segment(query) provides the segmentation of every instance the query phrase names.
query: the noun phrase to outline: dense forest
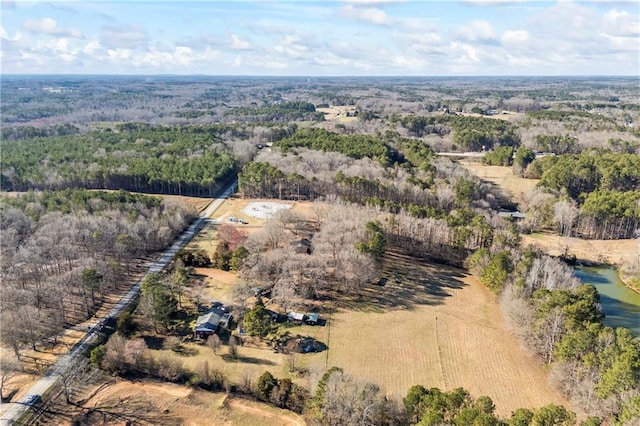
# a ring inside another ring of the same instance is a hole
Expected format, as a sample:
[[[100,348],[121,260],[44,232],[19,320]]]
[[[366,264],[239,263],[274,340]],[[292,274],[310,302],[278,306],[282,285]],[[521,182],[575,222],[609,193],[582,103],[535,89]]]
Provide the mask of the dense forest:
[[[79,135],[26,138],[9,142],[3,139],[2,169],[3,173],[2,190],[23,191],[29,189],[59,189],[69,187],[108,189],[121,189],[140,192],[165,193],[206,196],[211,196],[219,190],[224,180],[231,177],[237,162],[232,151],[223,141],[221,135],[228,133],[237,138],[242,138],[242,132],[229,126],[200,126],[174,127],[135,125],[121,125],[114,131],[102,131]]]

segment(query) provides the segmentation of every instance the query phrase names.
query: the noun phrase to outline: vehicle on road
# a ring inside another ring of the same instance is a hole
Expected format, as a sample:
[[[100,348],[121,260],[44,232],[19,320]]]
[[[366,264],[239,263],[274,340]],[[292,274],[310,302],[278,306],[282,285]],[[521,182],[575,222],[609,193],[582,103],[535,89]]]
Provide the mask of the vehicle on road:
[[[43,402],[42,398],[40,394],[32,394],[27,397],[25,404],[29,406],[33,406],[41,404]]]

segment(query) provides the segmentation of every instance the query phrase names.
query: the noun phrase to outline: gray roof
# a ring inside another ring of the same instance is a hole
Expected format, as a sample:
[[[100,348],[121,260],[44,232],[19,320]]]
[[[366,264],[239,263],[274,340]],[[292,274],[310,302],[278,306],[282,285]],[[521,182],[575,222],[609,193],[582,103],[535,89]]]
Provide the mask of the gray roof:
[[[222,318],[222,315],[214,311],[211,311],[206,314],[198,317],[196,321],[195,331],[216,331]]]

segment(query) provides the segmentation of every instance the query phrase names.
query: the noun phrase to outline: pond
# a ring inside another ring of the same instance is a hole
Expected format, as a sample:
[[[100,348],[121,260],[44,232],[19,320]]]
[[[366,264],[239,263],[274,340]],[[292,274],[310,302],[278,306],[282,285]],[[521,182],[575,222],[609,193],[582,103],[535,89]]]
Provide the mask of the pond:
[[[640,294],[631,290],[621,282],[615,269],[604,267],[576,267],[574,274],[584,283],[588,283],[594,285],[599,292],[603,311],[605,315],[604,325],[614,327],[625,327],[631,330],[636,336],[640,336]]]

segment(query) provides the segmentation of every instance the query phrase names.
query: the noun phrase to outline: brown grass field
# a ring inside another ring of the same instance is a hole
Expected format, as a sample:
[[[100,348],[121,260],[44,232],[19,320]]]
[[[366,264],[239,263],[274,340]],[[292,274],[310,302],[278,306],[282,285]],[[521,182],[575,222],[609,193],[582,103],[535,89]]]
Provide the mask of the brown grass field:
[[[327,366],[339,366],[355,376],[378,383],[386,393],[401,398],[414,383],[450,390],[457,387],[465,387],[473,396],[488,395],[494,400],[497,414],[507,416],[518,407],[534,408],[550,403],[569,404],[549,383],[544,369],[520,347],[516,339],[506,327],[493,295],[473,277],[458,269],[440,265],[430,265],[399,256],[391,256],[386,258],[385,275],[390,279],[384,287],[372,286],[363,292],[360,299],[338,303],[330,319]]]
[[[483,180],[488,182],[498,187],[502,191],[504,195],[518,202],[522,199],[523,194],[535,188],[539,181],[536,179],[525,179],[514,174],[510,167],[500,166],[490,166],[484,165],[478,161],[460,161],[459,163],[469,171]]]
[[[95,389],[89,389],[87,398],[83,402],[84,424],[119,425],[129,424],[146,425],[222,425],[249,426],[258,425],[269,426],[297,426],[305,424],[304,420],[297,414],[258,402],[228,396],[224,393],[215,393],[196,390],[175,384],[154,382],[145,380],[132,382],[124,380],[116,380],[101,385]],[[65,404],[63,401],[50,408],[58,413],[55,418],[58,425],[78,424],[70,421],[62,421],[62,417],[68,418],[80,415],[78,407]]]

